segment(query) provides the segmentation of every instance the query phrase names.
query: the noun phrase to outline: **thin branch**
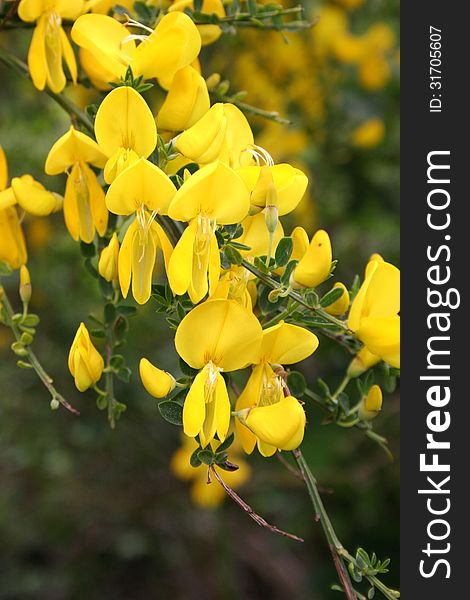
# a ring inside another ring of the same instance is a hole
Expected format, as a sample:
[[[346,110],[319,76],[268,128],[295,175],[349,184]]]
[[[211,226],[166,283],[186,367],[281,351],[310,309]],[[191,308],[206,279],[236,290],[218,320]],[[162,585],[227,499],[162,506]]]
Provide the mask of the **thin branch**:
[[[53,92],[47,88],[45,88],[45,92],[70,115],[70,117],[74,119],[82,125],[89,133],[93,134],[94,130],[92,123],[85,113],[81,111],[78,107],[62,94],[58,94]],[[4,49],[0,47],[0,61],[8,67],[31,79],[27,65]]]
[[[0,22],[0,31],[6,28],[9,20],[13,18],[17,12],[18,6],[20,2],[20,0],[14,0],[11,5],[10,7]]]
[[[303,542],[303,539],[293,534],[291,534],[280,529],[275,526],[270,524],[262,517],[256,513],[254,511],[241,497],[224,482],[213,465],[210,465],[210,470],[228,495],[260,526],[280,535],[299,542]]]
[[[75,415],[80,415],[79,411],[76,409],[58,392],[53,384],[53,380],[47,373],[32,350],[30,346],[24,346],[26,353],[24,359],[28,361],[37,374],[43,384],[49,392],[53,400],[57,401],[67,409],[67,410]],[[1,288],[1,294],[0,304],[3,308],[7,320],[6,324],[12,331],[18,343],[21,339],[21,333],[13,319],[14,313],[13,309],[4,288]]]

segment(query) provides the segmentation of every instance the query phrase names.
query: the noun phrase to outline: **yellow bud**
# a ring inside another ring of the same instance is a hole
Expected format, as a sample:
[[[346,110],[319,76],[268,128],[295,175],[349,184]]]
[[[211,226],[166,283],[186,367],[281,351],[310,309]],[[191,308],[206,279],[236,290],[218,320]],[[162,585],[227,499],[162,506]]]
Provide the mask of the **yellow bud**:
[[[350,300],[348,291],[344,284],[340,282],[336,282],[332,289],[343,289],[343,294],[339,298],[325,309],[327,313],[336,316],[341,316],[346,312],[349,307]]]
[[[156,367],[146,359],[142,358],[140,362],[139,369],[142,382],[145,388],[149,394],[156,398],[162,398],[168,395],[175,387],[175,380],[172,375]]]
[[[377,356],[373,354],[364,346],[359,352],[353,359],[350,364],[347,371],[347,375],[352,378],[358,377],[367,370],[372,367],[376,365],[381,359]]]
[[[31,298],[32,290],[29,271],[25,265],[20,266],[20,281],[19,294],[23,304],[28,304]]]
[[[318,230],[313,236],[306,253],[300,260],[294,271],[291,283],[294,287],[303,287],[314,288],[326,280],[330,272],[332,259],[332,251],[330,239],[328,233],[323,230]]]
[[[359,408],[359,415],[362,420],[371,420],[375,418],[381,410],[382,404],[382,393],[381,388],[377,385],[373,385],[370,389],[366,397],[362,401]]]
[[[98,270],[100,274],[106,281],[110,282],[118,278],[118,267],[119,243],[116,232],[114,233],[108,245],[102,250],[98,264]]]
[[[90,339],[89,333],[84,323],[81,323],[76,334],[69,353],[68,362],[68,366],[71,373],[75,380],[75,384],[78,390],[82,392],[86,390],[97,382],[101,377],[104,367],[104,362],[102,357],[92,343]]]
[[[208,89],[210,90],[214,90],[219,84],[221,80],[221,77],[219,73],[212,73],[206,80],[206,84]]]

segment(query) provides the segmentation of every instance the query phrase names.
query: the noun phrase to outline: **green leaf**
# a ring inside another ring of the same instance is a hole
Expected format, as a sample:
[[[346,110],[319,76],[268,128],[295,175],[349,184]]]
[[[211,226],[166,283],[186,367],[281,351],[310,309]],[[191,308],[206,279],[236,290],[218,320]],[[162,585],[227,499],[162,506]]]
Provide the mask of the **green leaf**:
[[[125,336],[128,330],[128,322],[126,318],[121,315],[117,319],[114,325],[114,329],[115,335],[117,340],[121,341]]]
[[[35,314],[31,313],[26,316],[26,317],[22,319],[22,325],[29,327],[35,327],[39,324],[40,320],[39,316]]]
[[[224,440],[226,441],[222,442],[216,450],[217,455],[218,454],[227,450],[232,444],[234,440],[234,434],[233,432]]]
[[[116,308],[118,314],[129,317],[135,315],[137,312],[137,308],[133,306],[125,305],[118,305]]]
[[[182,406],[174,402],[168,400],[158,403],[158,408],[161,415],[166,421],[174,425],[178,426],[182,426],[182,410],[183,412]]]
[[[130,368],[126,367],[121,367],[116,373],[117,378],[126,383],[129,383],[131,378],[132,372]]]
[[[286,288],[289,284],[291,276],[295,268],[298,263],[298,260],[291,260],[287,265],[280,279],[281,283]]]
[[[241,265],[243,261],[243,257],[242,256],[238,250],[232,246],[229,245],[224,248],[224,252],[225,256],[230,263],[230,264]]]
[[[196,369],[191,368],[184,360],[180,358],[179,361],[180,368],[183,374],[184,374],[191,377],[195,377],[199,371]]]
[[[275,261],[277,266],[280,267],[287,265],[291,256],[293,249],[293,241],[291,237],[283,237],[279,242],[275,252]]]
[[[100,339],[104,339],[106,336],[105,332],[101,329],[93,329],[91,330],[90,331],[90,335],[95,338]]]
[[[198,457],[201,462],[207,465],[212,465],[214,461],[214,456],[211,450],[207,449],[203,449],[198,452]]]
[[[125,360],[123,356],[118,354],[111,356],[110,360],[110,364],[113,369],[117,370],[121,369],[124,365],[125,364]]]
[[[306,382],[305,378],[302,373],[297,371],[293,371],[288,374],[287,379],[287,383],[292,395],[297,398],[302,396],[306,389]]]
[[[375,596],[375,587],[373,586],[371,586],[368,591],[367,594],[367,596],[368,600],[372,600]]]
[[[104,410],[108,405],[108,399],[107,395],[98,395],[98,397],[96,399],[96,405],[99,410]]]
[[[226,471],[231,472],[235,471],[239,469],[239,466],[227,460],[226,461],[221,463],[217,463],[217,466]]]
[[[321,298],[320,303],[321,307],[325,308],[333,304],[343,296],[344,292],[343,288],[333,288],[328,292]]]
[[[116,309],[115,305],[111,303],[107,303],[104,308],[104,317],[106,324],[110,324],[115,320],[116,316]]]
[[[198,456],[198,454],[201,449],[199,446],[192,454],[190,458],[190,465],[194,468],[195,468],[199,467],[202,463]]]

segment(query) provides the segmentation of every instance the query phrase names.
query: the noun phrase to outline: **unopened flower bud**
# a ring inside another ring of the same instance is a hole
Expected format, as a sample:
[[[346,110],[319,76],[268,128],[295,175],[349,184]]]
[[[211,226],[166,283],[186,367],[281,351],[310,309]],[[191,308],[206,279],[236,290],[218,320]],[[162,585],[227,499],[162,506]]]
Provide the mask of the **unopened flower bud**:
[[[300,260],[293,273],[290,284],[294,287],[300,287],[315,288],[327,279],[330,272],[332,259],[332,251],[330,239],[328,233],[323,230],[318,230],[313,236],[306,253]]]
[[[359,407],[359,415],[362,420],[371,420],[375,418],[381,410],[382,404],[382,393],[381,388],[377,385],[373,385],[370,389],[366,397],[362,401]]]
[[[175,378],[170,374],[156,367],[145,358],[142,358],[140,362],[139,369],[142,382],[145,388],[149,394],[156,398],[162,398],[168,395],[175,387]]]
[[[343,290],[343,294],[334,302],[328,306],[325,310],[328,314],[335,316],[340,316],[344,314],[348,310],[350,301],[349,293],[347,289],[343,283],[337,282],[333,287],[333,289],[339,289]]]
[[[104,362],[102,357],[92,343],[90,339],[89,333],[84,323],[81,323],[78,329],[70,350],[68,361],[69,369],[75,380],[75,384],[78,390],[82,392],[98,382],[101,376],[104,368]]]
[[[32,289],[29,271],[25,265],[22,265],[20,269],[20,281],[19,294],[23,304],[28,304],[31,298]]]
[[[98,270],[100,274],[106,281],[110,282],[118,278],[118,268],[119,242],[116,233],[114,233],[108,245],[102,250],[98,264]]]

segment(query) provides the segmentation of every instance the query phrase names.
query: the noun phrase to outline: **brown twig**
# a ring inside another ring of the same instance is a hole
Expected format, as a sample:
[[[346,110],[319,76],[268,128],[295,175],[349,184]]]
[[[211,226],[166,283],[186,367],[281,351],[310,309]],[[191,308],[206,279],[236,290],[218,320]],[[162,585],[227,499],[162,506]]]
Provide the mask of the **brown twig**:
[[[0,31],[4,29],[7,23],[17,12],[18,6],[20,2],[20,0],[13,0],[12,4],[0,22]]]
[[[228,495],[260,526],[269,530],[274,533],[276,533],[288,538],[299,542],[303,542],[303,539],[293,534],[291,534],[280,529],[275,526],[270,524],[262,517],[256,513],[254,511],[240,496],[225,483],[215,469],[214,465],[210,465],[210,470]]]

